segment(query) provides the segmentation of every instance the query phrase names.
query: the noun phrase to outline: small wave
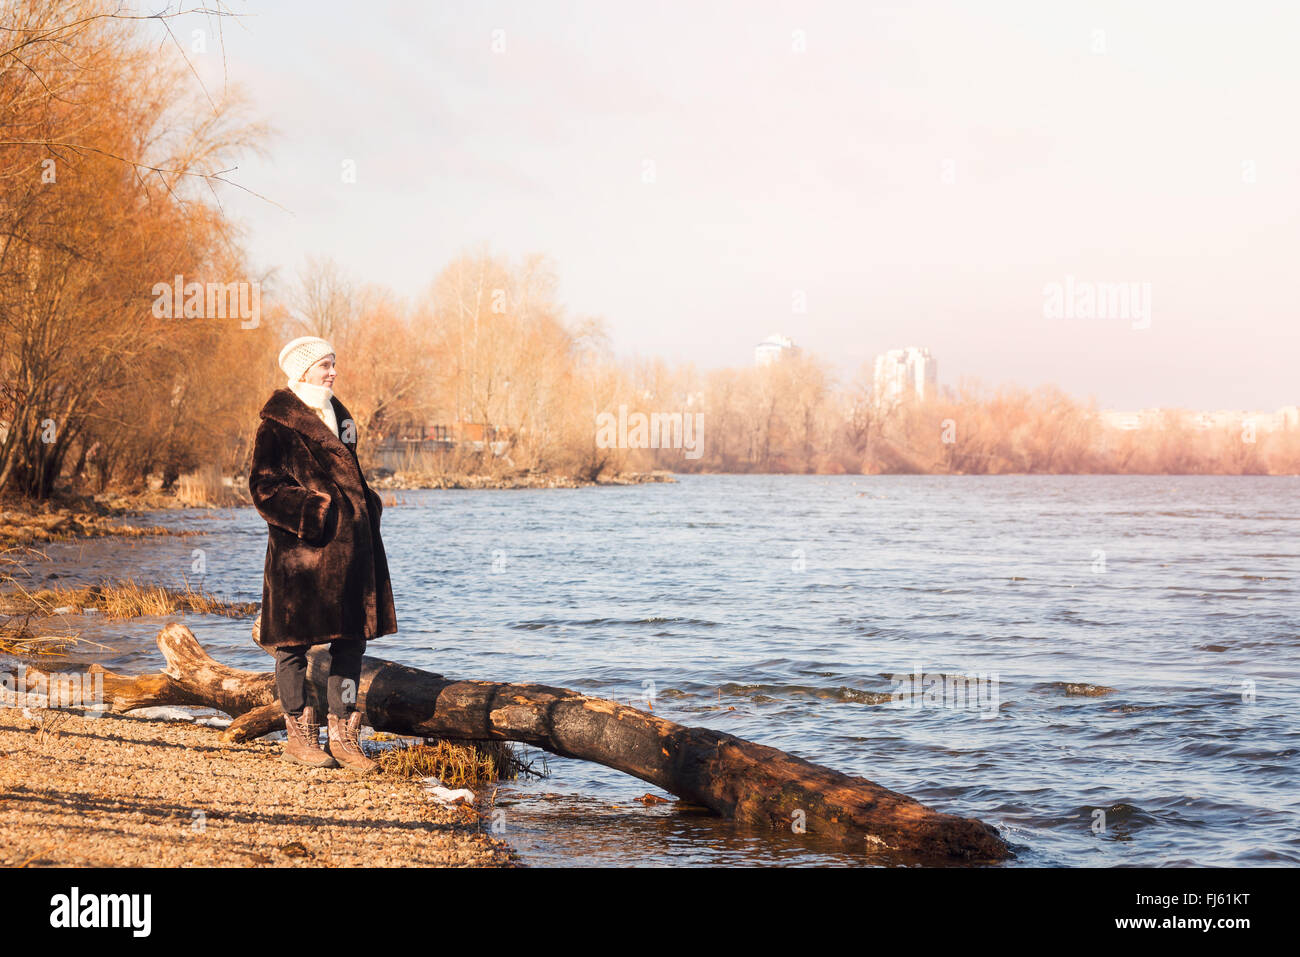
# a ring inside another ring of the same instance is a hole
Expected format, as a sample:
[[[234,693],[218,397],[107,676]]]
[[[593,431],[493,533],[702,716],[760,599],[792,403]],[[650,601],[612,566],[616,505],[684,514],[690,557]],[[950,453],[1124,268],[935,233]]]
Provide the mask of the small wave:
[[[1065,682],[1058,681],[1034,686],[1036,690],[1043,690],[1060,692],[1068,697],[1099,697],[1116,692],[1114,688],[1087,683]]]
[[[662,698],[675,699],[693,697],[692,693],[681,689],[673,688],[668,688],[657,691],[657,696]]]
[[[724,694],[749,698],[753,700],[763,699],[769,701],[776,700],[783,696],[806,696],[826,700],[876,705],[889,702],[895,698],[892,693],[869,691],[843,686],[831,688],[827,687],[796,685],[770,685],[766,684],[748,685],[729,683],[721,686],[720,691]]]
[[[1107,805],[1082,806],[1075,809],[1073,814],[1061,820],[1059,824],[1074,825],[1081,819],[1088,821],[1090,826],[1099,827],[1098,836],[1117,836],[1122,837],[1160,821],[1158,817],[1138,806],[1123,801]]]
[[[1116,713],[1127,714],[1153,712],[1159,713],[1168,712],[1173,710],[1173,706],[1167,705],[1143,705],[1121,704],[1117,706],[1108,708],[1106,713]]]
[[[537,630],[556,627],[631,627],[670,624],[691,627],[718,627],[721,623],[716,621],[688,618],[651,616],[644,618],[625,619],[605,618],[583,619],[545,619],[514,622],[508,627],[518,630]]]
[[[1117,626],[1114,622],[1096,621],[1085,617],[1072,609],[1066,608],[1061,608],[1052,613],[1048,620],[1077,625],[1113,628]]]
[[[1244,513],[1211,509],[1189,508],[1177,511],[1131,510],[1110,512],[1104,514],[1111,517],[1133,517],[1144,518],[1169,517],[1204,520],[1209,519],[1217,519],[1235,521],[1300,521],[1295,515],[1274,515],[1259,513]]]
[[[1268,865],[1295,864],[1300,863],[1300,854],[1283,850],[1264,847],[1249,847],[1237,855],[1230,863],[1231,865],[1246,864]]]

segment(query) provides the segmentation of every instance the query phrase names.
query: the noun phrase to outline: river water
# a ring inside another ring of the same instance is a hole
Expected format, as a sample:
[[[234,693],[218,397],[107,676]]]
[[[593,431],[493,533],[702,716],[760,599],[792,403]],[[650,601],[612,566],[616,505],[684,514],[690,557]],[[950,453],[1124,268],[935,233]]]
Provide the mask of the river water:
[[[406,491],[382,516],[400,631],[371,643],[369,653],[458,677],[553,684],[639,706],[680,723],[724,730],[875,781],[934,807],[996,824],[1018,855],[1008,866],[1263,865],[1300,862],[1300,612],[1294,589],[1300,573],[1300,478],[1144,476],[682,476],[677,484],[526,491]],[[864,859],[798,834],[753,832],[704,814],[636,803],[649,785],[598,765],[548,756],[549,778],[501,787],[498,833],[534,865],[862,864]],[[177,585],[187,580],[231,601],[260,601],[267,526],[254,509],[148,512],[139,522],[203,531],[195,537],[50,545],[51,564],[33,567],[36,585],[50,572],[63,584],[114,577]],[[74,617],[68,621],[113,649],[94,659],[125,673],[158,670],[158,618],[109,623]],[[248,621],[190,614],[183,619],[214,655],[235,666],[268,670],[269,659],[251,644]],[[924,692],[898,705],[899,690]]]

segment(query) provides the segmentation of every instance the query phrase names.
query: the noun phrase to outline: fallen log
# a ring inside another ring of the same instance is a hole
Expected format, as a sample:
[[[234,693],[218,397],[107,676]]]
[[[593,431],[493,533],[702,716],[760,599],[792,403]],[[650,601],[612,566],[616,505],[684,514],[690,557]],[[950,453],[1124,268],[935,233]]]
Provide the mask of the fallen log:
[[[942,813],[861,777],[846,775],[776,749],[710,729],[686,727],[625,705],[550,686],[453,679],[383,659],[364,656],[358,703],[373,729],[398,735],[463,740],[506,740],[520,742],[560,756],[592,761],[628,773],[689,801],[741,822],[813,835],[868,852],[887,852],[892,860],[996,862],[1012,855],[994,828],[978,820]],[[104,673],[105,700],[114,711],[157,705],[202,705],[223,711],[234,719],[222,736],[229,742],[246,741],[284,727],[272,674],[229,668],[212,659],[185,625],[169,623],[157,638],[167,664],[162,674],[130,677]],[[328,645],[311,649],[308,665],[309,697],[322,706],[329,661]]]

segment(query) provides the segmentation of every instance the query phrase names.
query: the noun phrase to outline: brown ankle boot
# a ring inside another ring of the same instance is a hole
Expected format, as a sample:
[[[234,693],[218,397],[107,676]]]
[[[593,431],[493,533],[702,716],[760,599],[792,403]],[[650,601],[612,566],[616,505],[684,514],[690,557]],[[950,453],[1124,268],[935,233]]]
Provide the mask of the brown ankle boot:
[[[377,769],[377,764],[366,757],[359,740],[362,715],[360,711],[352,711],[345,721],[331,712],[327,714],[329,753],[343,766],[359,772],[369,772]]]
[[[330,768],[337,767],[338,763],[331,754],[322,749],[319,740],[319,727],[312,707],[308,706],[303,709],[302,716],[296,720],[292,714],[285,713],[286,728],[288,735],[284,750],[281,756],[283,760],[318,768]]]

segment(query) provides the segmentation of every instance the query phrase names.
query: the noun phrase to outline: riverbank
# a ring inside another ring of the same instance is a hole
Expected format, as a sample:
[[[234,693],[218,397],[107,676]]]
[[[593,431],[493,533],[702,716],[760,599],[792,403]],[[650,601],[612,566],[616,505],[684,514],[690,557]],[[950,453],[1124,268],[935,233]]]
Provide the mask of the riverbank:
[[[139,526],[120,521],[122,517],[139,510],[139,506],[124,504],[117,506],[96,502],[92,499],[80,499],[75,504],[45,503],[6,503],[0,510],[0,549],[19,548],[36,548],[47,543],[112,535],[130,537],[195,534],[191,532],[169,530],[159,526]]]
[[[219,741],[220,728],[187,721],[160,721],[132,715],[85,717],[74,711],[0,706],[0,866],[143,866],[504,867],[520,865],[510,846],[489,836],[479,815],[463,808],[445,808],[429,801],[419,781],[385,774],[360,776],[343,769],[312,769],[280,761],[281,742],[267,739],[232,745]]]
[[[397,472],[387,475],[379,474],[366,480],[374,490],[461,489],[512,489],[577,488],[662,483],[675,483],[676,479],[671,472],[661,471],[618,473],[592,481],[566,475],[543,473],[521,473],[497,476],[489,475],[409,473]]]
[[[43,503],[11,498],[0,503],[0,548],[35,547],[51,542],[110,535],[128,536],[197,534],[154,526],[140,527],[121,520],[146,511],[174,509],[237,507],[252,504],[242,477],[236,477],[234,485],[216,487],[205,493],[196,493],[192,486],[184,493],[154,489],[128,493],[112,492],[89,495],[60,492]],[[401,503],[396,497],[382,493],[422,489],[453,490],[576,488],[676,482],[671,471],[620,473],[591,481],[566,475],[523,473],[497,475],[408,473],[373,470],[367,482],[383,497],[385,506]]]

